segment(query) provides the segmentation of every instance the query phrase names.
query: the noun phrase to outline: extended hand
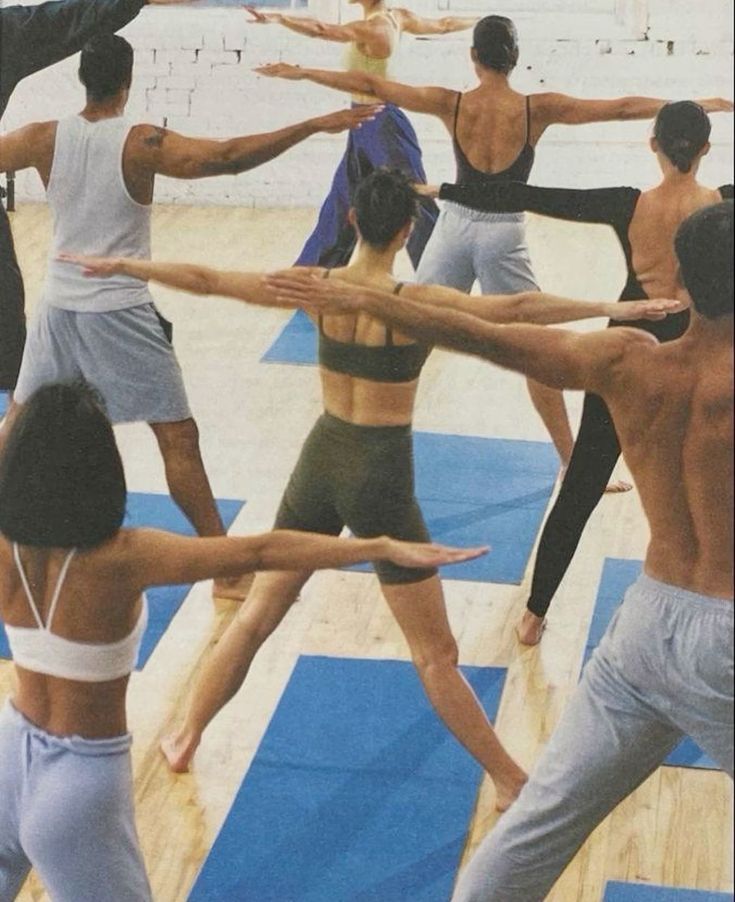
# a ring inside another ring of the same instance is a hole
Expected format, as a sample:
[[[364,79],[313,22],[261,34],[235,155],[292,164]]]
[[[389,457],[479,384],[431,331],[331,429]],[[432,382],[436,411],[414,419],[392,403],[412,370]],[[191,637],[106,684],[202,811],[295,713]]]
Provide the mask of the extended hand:
[[[313,121],[321,131],[327,133],[338,133],[347,129],[360,128],[363,123],[374,119],[384,108],[380,105],[360,105],[319,117]]]
[[[714,98],[700,99],[698,102],[706,112],[710,113],[719,112],[733,112],[734,108],[733,101],[725,98],[716,97]]]
[[[121,262],[120,258],[108,258],[82,255],[65,253],[61,253],[57,256],[57,260],[75,265],[81,267],[85,276],[108,277],[121,272]]]
[[[615,321],[656,320],[665,319],[668,315],[686,310],[689,305],[676,300],[662,299],[622,302],[612,304],[610,318]]]
[[[419,568],[429,568],[468,561],[486,554],[489,550],[488,546],[481,547],[460,549],[435,544],[411,543],[388,539],[388,545],[386,558],[396,565],[404,567]]]
[[[325,279],[317,275],[300,272],[296,269],[274,273],[266,278],[266,286],[276,294],[278,302],[302,307],[310,313],[336,315],[352,313],[359,308],[361,290],[360,286],[337,279]]]
[[[423,197],[434,199],[439,198],[440,186],[420,183],[414,183],[413,187],[417,194]]]
[[[259,11],[253,7],[245,4],[244,8],[246,12],[252,16],[252,20],[248,20],[253,24],[277,24],[281,22],[282,18],[282,14],[278,13],[267,13]]]
[[[275,63],[273,64],[266,64],[255,68],[254,71],[259,74],[268,77],[280,78],[290,80],[300,80],[306,77],[300,66],[284,63]]]

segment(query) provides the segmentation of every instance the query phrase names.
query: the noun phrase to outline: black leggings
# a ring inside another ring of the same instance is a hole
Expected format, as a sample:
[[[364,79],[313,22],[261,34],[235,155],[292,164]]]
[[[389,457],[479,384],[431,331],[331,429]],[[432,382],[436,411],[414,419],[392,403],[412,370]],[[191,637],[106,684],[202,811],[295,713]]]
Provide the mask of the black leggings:
[[[26,334],[23,281],[16,257],[10,225],[4,208],[0,202],[0,390],[6,389],[13,390],[16,384],[24,347]]]
[[[534,568],[531,592],[527,605],[528,610],[541,618],[545,615],[574,555],[588,520],[602,497],[621,452],[619,441],[609,409],[601,397],[586,393],[580,427],[570,462],[556,501],[543,529]],[[632,324],[653,334],[662,342],[680,337],[687,328],[689,318],[688,311],[659,322],[646,322]]]

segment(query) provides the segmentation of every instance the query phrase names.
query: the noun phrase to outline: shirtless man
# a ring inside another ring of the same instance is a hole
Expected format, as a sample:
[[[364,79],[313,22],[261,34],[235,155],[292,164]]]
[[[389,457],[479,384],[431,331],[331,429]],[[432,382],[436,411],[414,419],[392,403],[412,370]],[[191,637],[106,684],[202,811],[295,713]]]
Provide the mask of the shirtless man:
[[[733,751],[733,203],[729,200],[694,212],[678,229],[675,245],[682,281],[692,301],[691,324],[682,338],[663,345],[643,331],[624,327],[586,334],[522,325],[495,326],[461,313],[334,282],[279,277],[271,282],[285,301],[307,300],[313,309],[363,311],[418,339],[481,357],[556,387],[597,392],[610,408],[626,459],[636,481],[652,533],[642,577],[631,587],[518,800],[482,844],[459,881],[453,902],[541,902],[590,832],[661,764],[685,734],[690,736],[732,777]]]
[[[11,421],[20,405],[43,384],[85,377],[103,396],[111,420],[116,423],[142,421],[150,424],[162,452],[170,494],[202,537],[225,533],[201,459],[197,427],[191,415],[178,362],[146,286],[125,277],[103,283],[53,259],[61,247],[150,258],[150,213],[156,174],[185,179],[240,173],[270,160],[315,133],[344,131],[369,119],[379,107],[366,106],[315,118],[274,132],[220,141],[188,138],[151,125],[134,125],[123,118],[133,73],[133,50],[129,43],[119,36],[107,35],[88,41],[81,54],[80,77],[88,96],[82,113],[63,120],[31,124],[0,139],[0,171],[36,168],[45,184],[54,219],[54,235],[46,283],[37,315],[30,330],[13,403],[6,420]],[[242,598],[243,586],[218,581],[214,594]]]

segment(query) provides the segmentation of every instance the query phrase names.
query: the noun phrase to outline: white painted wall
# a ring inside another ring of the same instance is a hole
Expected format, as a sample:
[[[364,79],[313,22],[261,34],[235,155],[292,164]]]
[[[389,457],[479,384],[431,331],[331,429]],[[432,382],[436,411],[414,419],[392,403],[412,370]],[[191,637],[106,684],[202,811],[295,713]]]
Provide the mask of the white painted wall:
[[[514,80],[520,91],[558,90],[589,97],[642,93],[674,99],[732,94],[732,1],[722,0],[591,0],[587,3],[564,0],[509,0],[493,5],[493,11],[513,14],[520,31],[522,54]],[[268,130],[342,106],[346,97],[307,83],[290,83],[259,78],[251,70],[259,64],[280,59],[327,68],[338,67],[342,47],[294,35],[276,26],[249,26],[245,14],[235,9],[148,8],[123,32],[136,48],[136,72],[128,115],[135,121],[150,121],[191,135],[227,136]],[[344,136],[316,137],[255,172],[192,183],[160,179],[157,200],[190,203],[230,203],[251,206],[317,205],[325,193],[344,145]],[[651,126],[646,122],[551,128],[539,147],[533,179],[536,183],[587,186],[624,183],[644,185],[656,178],[655,161],[644,143]],[[460,89],[472,84],[468,33],[431,40],[404,37],[396,77],[412,83],[436,83]],[[2,123],[5,131],[30,121],[61,117],[80,109],[83,94],[76,80],[76,59],[34,76],[18,87]],[[448,138],[442,126],[429,117],[413,115],[430,181],[452,180],[454,169]],[[704,179],[717,184],[731,180],[733,133],[732,116],[714,116],[713,149],[703,168]],[[414,0],[413,6],[421,12],[482,10],[489,0]],[[35,173],[19,174],[19,200],[42,197],[41,186]],[[333,0],[316,0],[324,10],[336,8]]]

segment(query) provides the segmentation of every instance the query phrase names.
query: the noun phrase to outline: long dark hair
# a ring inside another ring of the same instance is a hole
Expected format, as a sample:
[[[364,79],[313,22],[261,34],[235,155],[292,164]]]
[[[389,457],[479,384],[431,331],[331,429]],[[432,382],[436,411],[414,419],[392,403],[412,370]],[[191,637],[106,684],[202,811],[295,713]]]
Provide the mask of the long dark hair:
[[[96,546],[115,535],[122,525],[126,503],[126,486],[123,468],[112,427],[95,392],[84,383],[46,385],[33,394],[20,410],[0,456],[0,530],[8,540],[35,547],[87,548]]]

